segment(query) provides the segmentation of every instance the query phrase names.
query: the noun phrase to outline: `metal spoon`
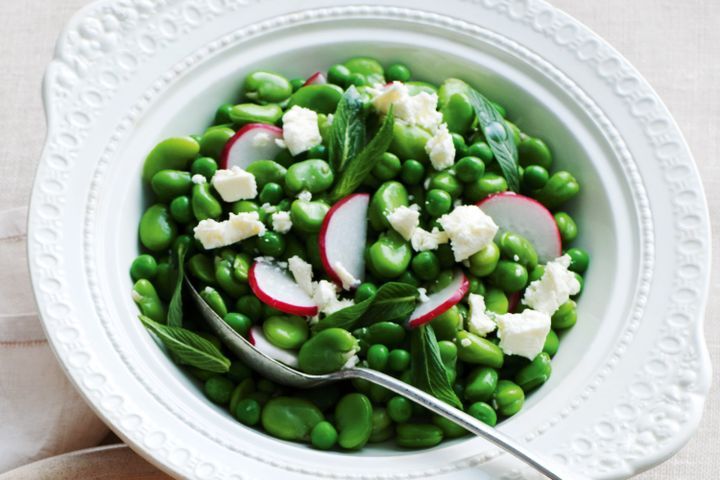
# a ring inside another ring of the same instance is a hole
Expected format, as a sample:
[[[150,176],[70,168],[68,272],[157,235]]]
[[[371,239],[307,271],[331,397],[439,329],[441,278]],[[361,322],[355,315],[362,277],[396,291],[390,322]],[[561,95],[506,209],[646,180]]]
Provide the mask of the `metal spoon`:
[[[234,330],[219,316],[212,310],[186,277],[186,283],[193,299],[207,323],[220,340],[249,367],[277,383],[298,388],[310,388],[332,382],[357,378],[377,384],[409,399],[462,427],[466,430],[491,442],[529,465],[552,480],[579,480],[583,477],[568,472],[554,461],[527,449],[514,439],[423,391],[395,378],[375,370],[357,367],[344,369],[326,375],[312,375],[301,372],[267,356]]]

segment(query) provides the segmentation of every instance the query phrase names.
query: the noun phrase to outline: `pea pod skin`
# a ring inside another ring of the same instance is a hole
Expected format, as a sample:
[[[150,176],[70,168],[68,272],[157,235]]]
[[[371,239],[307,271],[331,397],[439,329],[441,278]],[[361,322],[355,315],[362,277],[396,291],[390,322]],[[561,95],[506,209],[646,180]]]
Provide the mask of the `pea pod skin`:
[[[493,368],[485,367],[478,367],[471,371],[466,380],[464,392],[464,396],[467,401],[474,402],[481,401],[485,402],[490,399],[497,386],[499,379],[498,371]]]
[[[419,126],[395,122],[393,129],[393,138],[388,150],[392,153],[396,155],[402,160],[413,159],[423,163],[429,162],[429,156],[424,147],[433,136],[427,131]]]
[[[338,444],[345,449],[358,449],[363,447],[369,439],[373,428],[373,407],[368,397],[360,393],[351,393],[342,397],[338,403],[335,410],[335,420],[339,434],[338,439]]]
[[[140,279],[133,285],[132,297],[135,302],[144,316],[146,316],[159,323],[166,323],[166,310],[164,304],[160,299],[152,283],[145,279]]]
[[[462,330],[457,333],[455,341],[458,348],[458,358],[463,362],[482,365],[494,368],[502,368],[504,361],[504,356],[502,351],[497,345],[486,339],[466,331]]]
[[[269,399],[262,410],[261,423],[266,432],[280,439],[296,441],[309,441],[311,430],[320,422],[324,420],[322,412],[311,402],[305,399],[280,396]]]
[[[222,206],[212,193],[210,184],[206,183],[194,184],[192,191],[191,204],[193,213],[196,219],[200,221],[207,219],[218,219],[222,214]]]
[[[397,425],[396,430],[396,442],[399,446],[407,448],[426,448],[434,446],[440,443],[443,438],[443,433],[442,429],[435,425],[429,424],[423,424],[406,423]]]
[[[467,96],[468,86],[464,81],[453,78],[449,78],[443,82],[438,91],[438,109],[442,113],[444,122],[446,122],[450,131],[464,135],[470,128],[475,119],[475,112]]]
[[[279,103],[287,99],[292,93],[292,87],[287,79],[277,73],[265,71],[256,71],[246,76],[243,88],[246,97],[258,103]]]
[[[175,223],[171,217],[168,208],[162,204],[155,204],[146,210],[141,219],[139,229],[140,240],[143,246],[152,251],[157,252],[167,250],[177,236],[177,228]]]
[[[341,98],[344,92],[342,88],[332,84],[314,84],[302,87],[291,95],[288,105],[288,109],[296,105],[302,107],[307,108],[326,115],[334,113]]]
[[[272,160],[260,160],[253,162],[245,170],[255,176],[258,192],[268,183],[277,183],[284,186],[284,180],[287,173],[287,169],[278,163]]]
[[[516,384],[508,380],[500,380],[493,395],[493,406],[497,412],[506,417],[511,416],[520,411],[524,403],[525,397],[523,390]]]
[[[210,157],[216,160],[220,159],[223,150],[228,141],[235,135],[235,131],[231,128],[223,125],[224,126],[214,126],[205,131],[200,140],[200,153],[204,156]]]
[[[543,188],[534,193],[534,198],[551,210],[556,208],[568,201],[577,195],[580,190],[580,186],[576,179],[568,172],[564,171],[558,171],[552,175]]]
[[[410,245],[400,235],[393,231],[380,235],[379,239],[370,247],[368,256],[369,266],[372,273],[381,278],[389,279],[398,277],[406,271],[410,263],[412,256]]]
[[[165,140],[156,146],[145,159],[142,177],[145,182],[150,182],[153,176],[161,170],[188,170],[190,164],[197,156],[200,150],[200,146],[198,142],[191,137],[177,137]]]
[[[283,115],[283,111],[280,106],[275,104],[261,105],[250,103],[246,103],[233,106],[229,113],[230,117],[235,124],[243,125],[251,123],[277,124]]]
[[[404,185],[396,181],[389,181],[382,184],[373,195],[369,207],[368,214],[368,218],[372,227],[377,231],[381,231],[390,228],[390,224],[386,217],[390,213],[400,206],[409,206],[408,193]]]
[[[328,328],[318,333],[303,344],[300,349],[298,357],[300,370],[312,374],[324,374],[333,372],[342,368],[355,354],[359,349],[358,342],[348,331],[340,328]]]
[[[287,171],[285,178],[285,184],[288,191],[293,194],[306,190],[313,194],[322,192],[328,189],[332,184],[334,180],[334,175],[328,163],[322,160],[316,159],[311,159],[293,164]]]
[[[523,391],[527,393],[539,387],[549,379],[552,373],[551,360],[550,356],[546,352],[541,352],[530,364],[520,369],[515,376],[514,380],[516,384],[520,386]]]

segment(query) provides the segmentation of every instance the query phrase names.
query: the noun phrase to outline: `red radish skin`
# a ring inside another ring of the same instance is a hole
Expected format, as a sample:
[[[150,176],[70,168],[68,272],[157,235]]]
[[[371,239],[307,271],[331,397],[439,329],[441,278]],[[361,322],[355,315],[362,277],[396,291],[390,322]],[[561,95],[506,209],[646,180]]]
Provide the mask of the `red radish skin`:
[[[326,76],[321,72],[316,72],[307,79],[303,86],[313,85],[326,84],[328,83],[327,80]]]
[[[329,249],[329,242],[328,235],[331,224],[337,214],[343,211],[343,207],[347,205],[352,201],[364,201],[366,205],[365,210],[365,214],[360,221],[365,222],[367,215],[367,206],[369,205],[370,195],[365,193],[347,195],[333,205],[324,218],[318,238],[321,261],[324,268],[331,280],[342,287],[342,282],[332,266]],[[362,257],[364,254],[364,247],[357,252]],[[355,275],[357,279],[363,280],[363,272],[359,275]],[[364,239],[365,232],[356,232],[362,234]],[[350,236],[353,232],[346,232]],[[346,269],[349,266],[344,265]],[[346,249],[343,253],[347,253]]]
[[[220,169],[228,169],[234,166],[238,166],[244,169],[253,161],[273,158],[283,149],[274,142],[277,139],[283,140],[283,132],[281,128],[273,125],[256,123],[252,123],[244,126],[227,142],[222,152],[220,160]],[[252,147],[237,142],[253,142],[251,137],[260,132],[264,132],[268,134],[272,137],[272,145],[265,150],[272,151],[276,153],[269,155],[262,155],[258,153],[254,155],[245,155],[238,161],[231,161],[233,150],[237,148],[246,148],[248,152],[252,152]]]
[[[411,316],[408,322],[408,328],[416,328],[429,322],[440,315],[444,313],[462,300],[469,290],[469,282],[466,276],[461,272],[457,272],[457,275],[461,276],[458,286],[455,289],[450,295],[429,312],[425,313],[418,317],[414,318],[414,312]],[[442,292],[442,291],[430,295],[428,302],[432,302],[434,300],[434,296]],[[455,278],[452,282],[456,282]],[[419,307],[423,305],[422,302]]]
[[[511,293],[508,297],[508,312],[511,313],[515,313],[516,310],[519,304],[521,297],[520,292],[513,292],[515,293]]]
[[[540,263],[545,263],[559,257],[562,253],[562,242],[559,230],[552,214],[544,205],[529,197],[511,192],[503,192],[489,196],[476,204],[495,221],[499,228],[498,234],[507,231],[522,235],[530,241],[537,251]]]
[[[248,332],[248,336],[247,339],[250,344],[254,346],[256,344],[252,329],[251,328]]]
[[[273,308],[289,314],[301,316],[313,316],[317,314],[318,310],[317,306],[291,304],[273,297],[266,291],[262,287],[258,278],[258,270],[260,263],[256,261],[250,268],[248,276],[249,284],[253,293],[257,296],[259,300]]]

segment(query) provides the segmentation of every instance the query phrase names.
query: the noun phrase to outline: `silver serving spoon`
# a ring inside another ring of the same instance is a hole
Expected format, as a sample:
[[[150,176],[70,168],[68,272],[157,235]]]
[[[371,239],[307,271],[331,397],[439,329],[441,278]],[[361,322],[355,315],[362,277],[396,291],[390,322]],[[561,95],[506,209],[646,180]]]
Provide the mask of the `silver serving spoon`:
[[[531,451],[512,438],[423,391],[395,378],[375,370],[357,367],[344,369],[326,375],[312,375],[301,372],[267,356],[234,330],[219,316],[212,310],[186,277],[186,283],[193,299],[207,323],[220,340],[249,367],[277,383],[297,388],[310,388],[328,383],[356,378],[365,380],[377,384],[411,400],[462,427],[466,430],[493,443],[529,465],[552,480],[580,480],[584,477],[569,472],[553,460]]]

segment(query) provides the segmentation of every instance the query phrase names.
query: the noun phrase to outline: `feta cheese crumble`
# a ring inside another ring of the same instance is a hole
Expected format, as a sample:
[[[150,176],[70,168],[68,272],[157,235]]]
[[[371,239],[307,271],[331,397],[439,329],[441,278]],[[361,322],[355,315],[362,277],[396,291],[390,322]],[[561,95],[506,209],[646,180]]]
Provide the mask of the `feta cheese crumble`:
[[[312,193],[306,190],[302,190],[297,196],[298,199],[303,201],[310,202],[312,199]]]
[[[262,236],[265,232],[265,227],[263,223],[259,221],[259,216],[257,212],[243,212],[238,214],[230,213],[229,219],[221,222],[211,219],[201,220],[194,229],[194,237],[201,242],[205,249],[214,249],[230,245],[250,237],[258,235]]]
[[[454,208],[453,211],[440,217],[439,222],[449,237],[456,262],[467,259],[493,241],[498,229],[494,221],[478,207],[473,205],[465,205]]]
[[[204,184],[207,183],[207,179],[202,175],[200,174],[196,174],[191,177],[191,179],[192,183],[198,185]]]
[[[294,156],[306,151],[322,142],[322,138],[318,126],[318,114],[313,110],[295,105],[283,115],[283,138],[291,154]]]
[[[471,293],[468,297],[469,313],[467,321],[468,325],[468,330],[472,333],[484,337],[495,330],[497,326],[495,322],[487,315],[484,297],[481,295]]]
[[[454,165],[455,153],[455,149],[453,141],[446,123],[442,123],[430,140],[428,140],[425,146],[425,150],[428,154],[432,165],[435,170],[443,170]]]
[[[541,278],[530,283],[525,292],[523,303],[535,310],[551,315],[563,304],[567,302],[571,295],[577,294],[580,290],[580,284],[573,272],[568,270],[572,259],[566,254],[546,264],[544,272]]]
[[[212,178],[212,185],[225,202],[233,202],[246,199],[254,199],[257,195],[257,185],[254,175],[234,165],[231,169],[221,169],[216,171]]]
[[[545,341],[551,327],[551,319],[549,314],[526,308],[522,313],[498,315],[495,318],[498,328],[499,347],[508,355],[518,355],[533,360],[543,349]]]
[[[316,285],[313,296],[313,300],[317,306],[320,312],[329,315],[341,309],[354,304],[353,300],[349,299],[338,299],[337,286],[333,283],[326,280],[320,280]]]
[[[436,227],[430,232],[418,227],[414,230],[410,240],[413,249],[418,252],[430,250],[436,250],[439,246],[448,242],[448,235],[443,231],[439,231]]]
[[[289,212],[284,211],[280,211],[272,214],[272,226],[274,231],[284,234],[290,231],[293,225],[290,216]]]
[[[387,215],[387,219],[391,226],[395,230],[406,240],[410,240],[415,230],[419,225],[420,212],[418,208],[400,206]]]
[[[361,281],[354,277],[344,266],[341,262],[338,261],[334,263],[333,268],[341,282],[343,290],[348,290],[353,288],[359,285]]]
[[[396,119],[410,124],[419,126],[433,132],[442,121],[442,114],[437,111],[438,98],[436,94],[430,94],[424,91],[411,96],[408,87],[404,83],[396,81],[386,85],[376,85],[368,90],[371,96],[373,105],[378,113],[387,114],[391,106],[393,106],[393,113]]]
[[[417,289],[419,294],[418,299],[421,303],[424,303],[430,300],[428,295],[427,294],[427,289],[422,287]]]
[[[297,255],[289,258],[288,261],[289,269],[296,282],[305,293],[312,297],[314,294],[315,286],[313,280],[313,275],[312,266]]]

